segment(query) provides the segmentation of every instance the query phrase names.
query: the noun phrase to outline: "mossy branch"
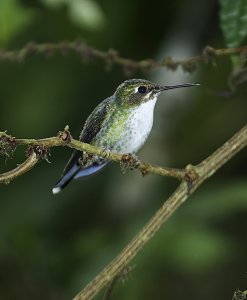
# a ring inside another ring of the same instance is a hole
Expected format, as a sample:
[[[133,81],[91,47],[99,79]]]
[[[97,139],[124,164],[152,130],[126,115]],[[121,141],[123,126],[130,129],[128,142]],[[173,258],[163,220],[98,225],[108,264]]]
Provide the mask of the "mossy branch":
[[[179,169],[157,166],[139,161],[136,157],[130,154],[121,154],[93,146],[89,144],[73,139],[66,127],[65,130],[58,133],[59,136],[42,139],[18,139],[3,132],[0,132],[0,153],[7,155],[10,150],[13,155],[13,148],[15,149],[19,145],[25,145],[29,146],[27,152],[28,155],[32,153],[36,153],[36,162],[41,159],[47,159],[49,154],[49,149],[53,147],[64,146],[86,152],[90,154],[96,155],[111,161],[120,162],[125,167],[131,169],[137,169],[141,172],[143,176],[150,173],[162,176],[174,177],[180,180],[186,179],[188,181],[193,180],[197,175],[192,171],[183,169]],[[29,162],[30,158],[28,157],[27,161],[22,164],[22,171],[20,172],[18,168],[6,173],[0,174],[0,183],[9,183],[35,166],[36,163],[30,164]]]
[[[22,48],[17,50],[10,50],[0,49],[0,60],[4,61],[21,62],[29,56],[36,54],[40,54],[49,57],[56,53],[60,53],[64,55],[70,52],[75,53],[81,57],[85,61],[89,61],[93,59],[99,59],[104,61],[108,70],[115,64],[121,66],[126,74],[127,75],[139,71],[143,72],[159,68],[166,67],[166,68],[174,71],[180,66],[186,72],[192,73],[196,69],[199,62],[209,63],[214,61],[216,57],[237,54],[246,54],[247,50],[247,45],[236,48],[230,48],[216,49],[210,46],[206,46],[200,54],[187,59],[177,60],[171,57],[165,57],[160,61],[156,61],[152,59],[145,59],[137,61],[132,59],[121,57],[117,51],[113,49],[109,49],[108,51],[103,51],[88,45],[83,41],[79,40],[75,41],[65,41],[57,43],[48,43],[38,44],[33,42],[26,45]]]
[[[0,132],[0,153],[8,155],[8,151],[12,152],[19,145],[28,145],[28,158],[24,163],[15,169],[6,173],[0,175],[0,183],[8,183],[31,169],[36,164],[38,160],[43,158],[47,159],[49,148],[57,146],[65,146],[103,157],[107,159],[123,163],[131,168],[137,168],[144,174],[151,173],[164,176],[176,177],[182,181],[179,186],[171,196],[165,201],[163,205],[143,228],[134,238],[105,269],[104,269],[80,292],[75,296],[74,300],[91,299],[104,287],[121,274],[132,260],[144,246],[157,232],[163,224],[190,195],[206,180],[210,177],[221,167],[242,149],[247,146],[247,124],[230,139],[207,158],[195,166],[189,165],[184,169],[177,169],[165,168],[140,162],[134,157],[129,154],[125,154],[113,153],[73,139],[70,134],[67,127],[64,131],[58,133],[57,137],[36,140],[34,139],[17,139],[8,135],[4,132]]]

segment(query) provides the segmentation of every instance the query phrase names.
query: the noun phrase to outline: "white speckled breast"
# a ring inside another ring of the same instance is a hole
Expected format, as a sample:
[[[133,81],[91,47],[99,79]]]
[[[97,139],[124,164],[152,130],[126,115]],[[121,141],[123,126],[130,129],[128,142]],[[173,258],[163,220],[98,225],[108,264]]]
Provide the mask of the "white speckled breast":
[[[108,120],[109,125],[104,127],[104,129],[100,131],[95,144],[121,153],[134,153],[138,151],[142,146],[145,142],[151,131],[153,123],[153,114],[154,108],[157,98],[151,100],[144,103],[137,107],[128,109],[121,111],[115,113],[111,120]]]

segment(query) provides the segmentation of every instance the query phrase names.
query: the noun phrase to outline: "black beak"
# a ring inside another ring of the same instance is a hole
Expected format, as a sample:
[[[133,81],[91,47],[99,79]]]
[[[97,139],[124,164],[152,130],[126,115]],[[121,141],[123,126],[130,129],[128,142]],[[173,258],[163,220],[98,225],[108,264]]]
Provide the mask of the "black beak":
[[[157,86],[155,89],[155,91],[159,92],[167,90],[180,88],[187,87],[198,86],[201,84],[197,83],[193,84],[187,83],[183,84],[168,86]]]

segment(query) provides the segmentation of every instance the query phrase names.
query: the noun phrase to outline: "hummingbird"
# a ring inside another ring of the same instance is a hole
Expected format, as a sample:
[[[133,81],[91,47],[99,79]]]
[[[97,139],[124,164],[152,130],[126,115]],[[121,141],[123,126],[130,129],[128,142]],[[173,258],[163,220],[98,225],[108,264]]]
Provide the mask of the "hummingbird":
[[[162,92],[172,89],[195,86],[199,84],[188,83],[175,85],[161,85],[142,79],[131,79],[125,81],[118,86],[114,94],[101,102],[93,111],[87,119],[79,138],[80,141],[108,150],[117,152],[123,154],[128,153],[135,154],[143,145],[147,139],[151,131],[153,124],[153,114],[158,95]],[[83,151],[74,150],[59,180],[52,189],[53,194],[57,194],[73,180],[92,175],[105,167],[111,162],[98,156],[88,155]]]

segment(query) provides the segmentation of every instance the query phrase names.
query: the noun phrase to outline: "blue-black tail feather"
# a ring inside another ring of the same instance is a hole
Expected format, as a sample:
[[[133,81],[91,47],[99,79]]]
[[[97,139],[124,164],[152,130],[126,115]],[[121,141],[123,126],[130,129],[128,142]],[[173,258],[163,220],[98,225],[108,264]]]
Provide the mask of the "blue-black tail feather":
[[[71,180],[89,176],[97,172],[106,166],[109,162],[109,161],[100,160],[97,162],[95,162],[90,165],[86,167],[84,167],[78,163],[81,156],[82,155],[80,151],[75,150],[72,155],[68,163],[65,168],[61,177],[52,190],[53,194],[57,194],[71,182]]]
[[[108,161],[104,161],[99,164],[95,163],[90,166],[89,166],[85,168],[81,169],[75,174],[74,179],[78,179],[80,178],[89,176],[99,171],[103,168],[109,163]]]
[[[55,185],[52,190],[53,194],[57,194],[58,193],[67,186],[70,182],[76,175],[79,172],[80,168],[77,163],[75,165],[71,167],[71,168],[67,173],[63,174],[61,178],[59,180]]]

